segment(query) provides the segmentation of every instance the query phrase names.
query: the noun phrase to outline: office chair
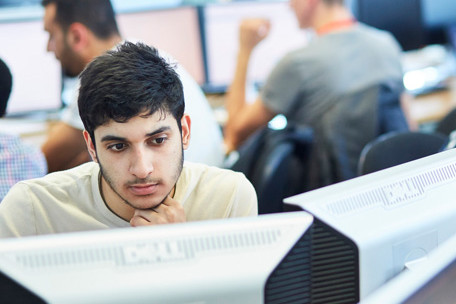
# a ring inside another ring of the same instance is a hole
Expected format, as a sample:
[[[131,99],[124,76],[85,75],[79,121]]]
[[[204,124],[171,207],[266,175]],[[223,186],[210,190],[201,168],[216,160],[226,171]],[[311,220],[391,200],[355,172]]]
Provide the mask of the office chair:
[[[258,210],[259,214],[275,213],[284,211],[283,199],[290,196],[301,193],[306,191],[308,167],[308,162],[313,138],[311,129],[305,128],[297,128],[289,126],[282,130],[272,130],[267,127],[257,132],[238,150],[239,154],[239,158],[230,168],[230,169],[244,173],[254,187],[256,191],[258,199]]]
[[[363,175],[404,163],[427,156],[437,153],[443,150],[448,141],[448,137],[442,134],[436,133],[429,133],[408,131],[406,132],[391,132],[380,136],[365,146],[361,153],[358,169],[358,174]]]
[[[440,120],[437,124],[435,131],[436,132],[449,136],[452,131],[456,130],[456,109],[454,109],[448,113],[445,117]]]

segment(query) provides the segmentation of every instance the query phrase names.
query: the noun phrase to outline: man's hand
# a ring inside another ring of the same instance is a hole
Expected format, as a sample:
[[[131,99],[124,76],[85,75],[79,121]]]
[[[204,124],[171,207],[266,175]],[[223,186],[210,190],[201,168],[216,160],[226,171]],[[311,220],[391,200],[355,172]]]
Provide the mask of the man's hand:
[[[186,218],[184,210],[181,204],[169,196],[157,207],[151,210],[136,210],[134,215],[130,221],[131,226],[136,227],[141,226],[145,226],[163,224],[185,222]]]
[[[240,47],[247,50],[251,50],[269,34],[270,28],[270,24],[269,20],[260,18],[254,18],[250,19],[245,19],[241,22],[240,27]]]

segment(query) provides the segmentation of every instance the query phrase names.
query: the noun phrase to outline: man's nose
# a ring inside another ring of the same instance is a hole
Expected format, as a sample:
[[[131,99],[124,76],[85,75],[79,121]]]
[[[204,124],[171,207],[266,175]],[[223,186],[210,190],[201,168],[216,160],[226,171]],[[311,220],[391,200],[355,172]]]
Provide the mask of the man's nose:
[[[130,168],[130,173],[134,175],[138,178],[146,178],[152,173],[154,169],[153,162],[153,157],[150,152],[145,151],[141,149],[138,149],[132,156]]]

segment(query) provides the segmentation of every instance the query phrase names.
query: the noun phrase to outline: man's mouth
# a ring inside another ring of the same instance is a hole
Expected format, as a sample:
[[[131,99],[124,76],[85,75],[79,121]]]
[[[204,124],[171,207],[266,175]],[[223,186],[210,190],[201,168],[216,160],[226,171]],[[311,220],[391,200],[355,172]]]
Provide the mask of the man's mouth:
[[[129,186],[129,190],[135,195],[143,196],[147,195],[151,195],[157,192],[159,184],[139,184],[135,185],[131,185]]]

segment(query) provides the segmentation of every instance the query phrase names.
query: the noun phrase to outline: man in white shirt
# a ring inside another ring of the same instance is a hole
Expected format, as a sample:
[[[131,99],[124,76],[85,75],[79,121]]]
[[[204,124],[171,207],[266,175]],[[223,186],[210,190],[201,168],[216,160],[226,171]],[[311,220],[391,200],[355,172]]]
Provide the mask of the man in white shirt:
[[[42,3],[45,9],[44,20],[44,27],[49,34],[48,51],[54,52],[56,57],[61,63],[64,74],[71,77],[75,77],[80,74],[87,64],[96,57],[113,48],[122,41],[117,25],[113,8],[109,0],[43,0]],[[209,103],[196,82],[183,67],[179,66],[177,70],[183,83],[186,102],[186,111],[194,120],[192,144],[186,152],[185,159],[210,165],[221,166],[223,161],[223,148],[221,131],[212,113]],[[74,98],[62,115],[62,120],[55,124],[42,148],[47,160],[49,172],[68,169],[90,160],[82,134],[83,127],[79,117],[76,100],[78,93],[74,92]]]

